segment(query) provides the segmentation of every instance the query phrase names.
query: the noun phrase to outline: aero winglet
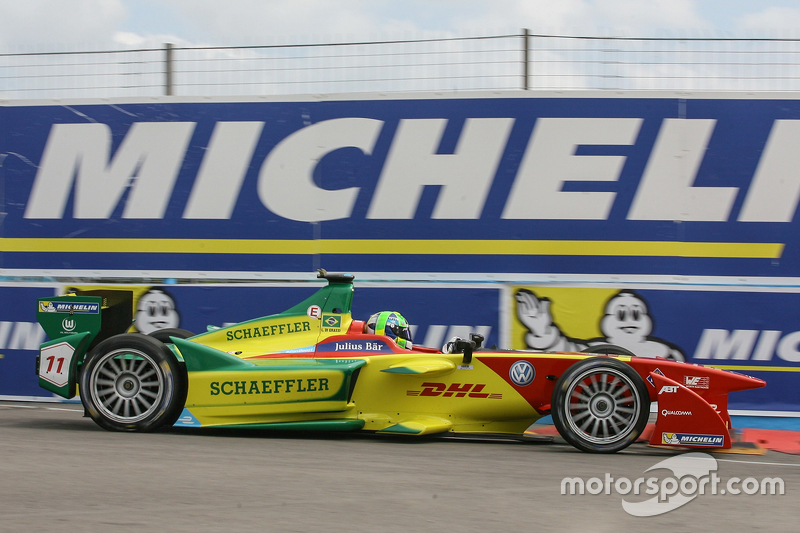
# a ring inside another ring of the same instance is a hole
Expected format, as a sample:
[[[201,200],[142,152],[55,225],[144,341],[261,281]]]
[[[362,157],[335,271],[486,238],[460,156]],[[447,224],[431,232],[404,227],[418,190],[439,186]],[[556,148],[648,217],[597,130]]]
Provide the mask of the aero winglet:
[[[649,444],[654,445],[688,447],[697,448],[731,448],[731,437],[724,420],[706,400],[688,388],[660,374],[651,371],[650,376],[657,390],[658,412],[655,428]]]
[[[417,375],[425,374],[430,375],[439,375],[448,373],[455,370],[456,366],[452,361],[445,359],[438,359],[433,358],[429,359],[418,359],[400,362],[392,365],[380,371],[383,372],[398,374]]]
[[[248,368],[256,366],[252,363],[216,349],[194,342],[174,337],[170,337],[170,339],[178,349],[185,362],[187,371],[204,371],[225,369]]]
[[[453,423],[442,418],[427,416],[416,416],[403,420],[398,423],[378,431],[377,433],[386,434],[423,435],[445,432],[449,430]]]

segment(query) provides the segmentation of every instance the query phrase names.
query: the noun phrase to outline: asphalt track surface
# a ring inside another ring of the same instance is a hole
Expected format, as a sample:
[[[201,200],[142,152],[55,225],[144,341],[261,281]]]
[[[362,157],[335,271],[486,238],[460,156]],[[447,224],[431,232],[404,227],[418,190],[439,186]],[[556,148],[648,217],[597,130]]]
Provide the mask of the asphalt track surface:
[[[800,531],[800,457],[773,452],[762,455],[715,454],[720,479],[779,477],[785,482],[785,495],[700,495],[677,509],[652,517],[634,517],[623,511],[620,493],[561,495],[563,477],[636,479],[655,475],[646,469],[680,453],[637,444],[616,455],[583,454],[565,444],[453,438],[391,438],[360,433],[315,435],[261,431],[178,429],[149,434],[116,433],[102,430],[83,414],[79,404],[0,402],[0,532],[248,532],[325,532],[441,531],[460,532],[531,531],[610,532],[639,530],[682,531]],[[623,497],[636,502],[652,497],[643,494]],[[672,473],[661,469],[664,479]]]

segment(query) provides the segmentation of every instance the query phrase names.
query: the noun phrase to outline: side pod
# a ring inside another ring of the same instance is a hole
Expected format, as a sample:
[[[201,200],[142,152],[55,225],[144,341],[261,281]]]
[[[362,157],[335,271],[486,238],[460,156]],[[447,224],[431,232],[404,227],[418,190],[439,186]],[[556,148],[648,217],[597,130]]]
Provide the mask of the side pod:
[[[696,393],[675,381],[652,371],[650,375],[657,391],[658,415],[654,431],[650,441],[651,445],[673,446],[703,448],[731,448],[731,437],[725,420],[712,406]]]

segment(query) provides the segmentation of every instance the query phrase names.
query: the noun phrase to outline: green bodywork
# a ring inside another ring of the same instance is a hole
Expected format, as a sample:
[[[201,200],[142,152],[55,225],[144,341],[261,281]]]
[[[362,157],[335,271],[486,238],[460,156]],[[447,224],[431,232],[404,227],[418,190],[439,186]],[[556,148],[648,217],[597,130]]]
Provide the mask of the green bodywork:
[[[104,339],[126,331],[132,323],[132,291],[97,290],[49,298],[42,298],[37,301],[37,318],[50,340],[42,344],[36,363],[36,370],[39,377],[39,385],[43,388],[65,398],[75,397],[78,370],[88,351]],[[71,363],[59,373],[60,379],[49,379],[48,368],[52,369],[54,355],[45,355],[54,351],[59,355],[58,359],[68,358]]]
[[[77,379],[86,355],[103,340],[128,331],[133,321],[133,292],[128,290],[94,290],[83,291],[61,296],[38,299],[37,304],[37,318],[49,339],[40,346],[40,353],[36,360],[36,369],[40,387],[65,398],[73,398],[77,392]],[[323,319],[330,318],[329,328],[342,327],[341,318],[350,314],[353,296],[352,276],[322,275],[329,283],[303,301],[281,313],[251,320],[226,328],[209,327],[209,332],[192,337],[193,342],[175,338],[170,347],[178,359],[185,363],[186,372],[196,372],[265,370],[265,366],[275,370],[279,369],[266,362],[254,363],[204,344],[222,336],[232,328],[250,325],[268,320],[290,319],[294,317],[306,317],[309,307],[318,306]],[[69,362],[55,381],[47,374],[47,365],[53,366],[53,354],[65,355]],[[332,371],[336,365],[299,359],[292,362],[291,368],[320,366]],[[357,364],[335,369],[349,375],[361,365]],[[284,361],[283,370],[287,369]]]

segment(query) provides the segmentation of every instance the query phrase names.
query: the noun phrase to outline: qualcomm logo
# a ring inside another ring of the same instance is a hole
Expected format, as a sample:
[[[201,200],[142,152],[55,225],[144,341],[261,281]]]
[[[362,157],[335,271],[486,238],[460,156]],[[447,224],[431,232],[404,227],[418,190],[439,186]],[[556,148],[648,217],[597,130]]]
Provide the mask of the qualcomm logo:
[[[522,360],[514,363],[510,368],[509,375],[512,382],[518,386],[526,386],[531,384],[535,377],[535,370],[532,364],[527,361]]]

